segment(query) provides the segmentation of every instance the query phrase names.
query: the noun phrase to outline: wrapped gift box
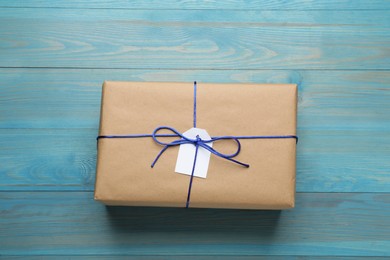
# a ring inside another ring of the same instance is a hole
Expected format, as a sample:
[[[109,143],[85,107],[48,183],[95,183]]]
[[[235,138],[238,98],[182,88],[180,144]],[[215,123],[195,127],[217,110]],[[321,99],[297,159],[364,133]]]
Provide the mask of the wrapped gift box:
[[[241,139],[241,152],[233,159],[249,164],[249,168],[243,167],[215,155],[211,153],[207,178],[193,177],[192,182],[190,207],[209,208],[268,209],[284,209],[294,207],[296,156],[296,138],[267,138],[265,139]],[[149,137],[141,138],[98,138],[98,151],[95,199],[109,205],[180,207],[185,207],[191,176],[174,172],[178,155],[179,146],[173,146],[166,150],[152,169],[150,164],[163,147]],[[297,94],[296,84],[220,84],[198,83],[197,89],[196,112],[197,127],[206,130],[212,136],[290,136],[296,134]],[[185,83],[149,82],[116,82],[106,81],[103,85],[99,136],[111,136],[149,134],[158,126],[170,126],[182,133],[193,127],[194,103],[194,86],[192,82]],[[236,150],[236,143],[231,140],[213,142],[213,148],[219,152],[230,153]],[[172,141],[178,138],[166,137],[167,141]]]

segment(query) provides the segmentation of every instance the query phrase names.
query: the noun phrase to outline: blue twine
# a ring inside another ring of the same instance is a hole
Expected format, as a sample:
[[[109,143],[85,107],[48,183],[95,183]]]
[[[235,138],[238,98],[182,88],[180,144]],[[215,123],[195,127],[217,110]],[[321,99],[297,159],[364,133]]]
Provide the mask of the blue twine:
[[[196,114],[197,108],[196,110],[197,106],[196,108],[197,102],[197,84],[195,80],[194,83],[194,97],[193,112],[193,127],[196,128]]]
[[[232,158],[238,155],[241,149],[241,145],[239,140],[233,136],[227,136],[213,137],[208,140],[203,140],[198,135],[196,139],[189,138],[185,136],[172,127],[164,126],[160,126],[155,129],[152,134],[153,140],[157,143],[164,146],[164,147],[158,154],[153,162],[152,161],[151,167],[153,168],[155,164],[160,157],[169,147],[184,144],[192,144],[197,147],[199,146],[220,157],[246,167],[249,167],[249,165],[238,161],[233,159]],[[235,141],[237,145],[237,149],[235,153],[229,154],[220,153],[213,148],[206,144],[220,140],[225,140],[230,139]],[[157,132],[161,130],[168,130],[174,133],[170,136],[176,136],[181,138],[168,143],[160,141],[157,137]]]
[[[192,185],[194,174],[197,158],[198,151],[199,149],[199,145],[197,144],[194,146],[196,147],[195,152],[193,165],[190,179],[189,188],[188,190],[186,204],[186,208],[189,208],[190,197],[191,193]],[[196,137],[197,141],[201,141],[201,140],[198,134]]]
[[[118,135],[99,135],[96,139],[107,138],[151,138],[158,144],[164,146],[160,151],[152,162],[151,167],[153,168],[161,156],[168,148],[184,144],[193,144],[195,147],[195,152],[193,165],[188,190],[186,204],[186,208],[189,208],[191,190],[196,164],[199,147],[207,150],[211,153],[222,158],[242,166],[248,168],[249,164],[243,163],[233,159],[235,157],[241,152],[241,144],[239,139],[289,139],[294,138],[298,144],[298,137],[294,135],[285,135],[263,136],[218,136],[212,137],[208,140],[203,140],[197,135],[195,139],[189,138],[185,136],[175,129],[168,126],[158,126],[151,134]],[[221,140],[233,140],[237,145],[237,150],[233,153],[229,154],[225,154],[218,151],[206,144]],[[197,91],[197,84],[195,80],[194,85],[194,94],[193,117],[193,127],[196,128],[196,107],[197,101],[196,97]],[[168,143],[158,140],[159,137],[178,137],[178,139]],[[169,130],[174,134],[159,134],[157,133],[162,130]]]

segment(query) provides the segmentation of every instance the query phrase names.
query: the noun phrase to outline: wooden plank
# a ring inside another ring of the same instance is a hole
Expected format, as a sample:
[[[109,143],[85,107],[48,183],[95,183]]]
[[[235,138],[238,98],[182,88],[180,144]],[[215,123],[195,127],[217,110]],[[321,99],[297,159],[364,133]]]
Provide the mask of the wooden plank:
[[[0,185],[0,190],[94,190],[96,162],[96,144],[97,128],[96,130],[46,129],[31,130],[23,129],[12,130],[0,130],[0,159],[2,166],[0,169],[1,180]]]
[[[377,0],[366,1],[362,0],[326,0],[291,0],[287,1],[283,0],[274,0],[270,1],[260,0],[247,0],[245,1],[233,0],[221,2],[214,0],[191,1],[183,0],[176,1],[172,0],[162,1],[153,0],[145,1],[140,0],[128,1],[122,0],[114,1],[96,0],[90,1],[74,0],[64,1],[42,0],[32,0],[28,1],[16,0],[11,1],[5,0],[0,0],[0,7],[31,7],[36,8],[40,7],[61,8],[107,8],[130,9],[208,9],[259,10],[319,10],[351,10],[390,9],[390,5],[389,1]]]
[[[2,166],[0,170],[1,181],[0,190],[57,190],[90,191],[94,190],[96,155],[96,141],[97,129],[0,129],[0,159]],[[298,146],[297,167],[297,191],[302,192],[390,192],[390,159],[390,131],[359,131],[303,130],[299,132],[301,138]]]
[[[100,111],[101,85],[104,80],[143,81],[182,81],[215,82],[294,83],[299,84],[298,121],[299,130],[314,130],[367,131],[367,139],[377,131],[387,131],[390,127],[390,73],[386,71],[348,71],[266,70],[120,70],[104,70],[24,69],[0,69],[0,76],[2,83],[0,90],[0,128],[88,128],[97,129]]]
[[[107,68],[226,69],[390,69],[389,55],[390,37],[389,30],[390,22],[388,18],[390,14],[388,10],[366,11],[247,11],[223,10],[131,10],[109,9],[55,9],[3,8],[0,12],[0,34],[2,38],[0,42],[0,67],[56,67],[79,68]]]
[[[2,216],[0,220],[0,255],[61,255],[65,254],[84,255],[249,255],[295,255],[342,256],[346,255],[359,256],[390,256],[390,194],[356,193],[344,193],[328,194],[318,193],[298,194],[297,206],[294,210],[272,211],[183,209],[175,208],[106,207],[93,201],[91,192],[0,192],[0,207]]]
[[[97,259],[112,259],[114,260],[123,259],[150,260],[199,260],[197,259],[206,260],[235,260],[239,259],[248,260],[269,260],[267,259],[276,260],[301,260],[312,259],[312,256],[257,256],[247,256],[239,255],[231,256],[225,255],[221,256],[217,255],[207,256],[209,255],[193,256],[188,255],[182,256],[172,255],[156,256],[134,255],[125,255],[121,256],[113,255],[77,255],[79,256],[71,255],[52,255],[54,256],[41,255],[33,256],[29,255],[28,258],[30,260],[43,260],[56,259],[54,260],[70,259],[74,260],[81,259],[85,260],[90,259],[92,260]],[[367,260],[367,256],[363,257],[355,256],[316,256],[315,259],[318,260]],[[18,259],[26,260],[26,255],[12,256],[6,255],[8,256],[1,257],[0,255],[0,259],[9,259],[13,260]],[[368,260],[384,260],[388,259],[388,257],[370,256]]]

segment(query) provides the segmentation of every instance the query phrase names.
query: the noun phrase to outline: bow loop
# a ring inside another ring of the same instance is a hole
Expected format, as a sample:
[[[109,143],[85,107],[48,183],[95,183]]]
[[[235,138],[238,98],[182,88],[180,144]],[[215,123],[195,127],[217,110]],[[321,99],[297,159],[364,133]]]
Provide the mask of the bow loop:
[[[158,144],[164,146],[162,150],[158,154],[151,165],[152,169],[162,154],[170,147],[179,145],[184,144],[192,144],[197,147],[201,147],[207,150],[211,153],[222,158],[243,166],[245,167],[249,167],[249,165],[238,161],[233,159],[232,158],[238,155],[241,150],[241,146],[240,142],[237,138],[230,136],[221,137],[217,137],[206,140],[201,139],[198,134],[195,139],[187,137],[174,128],[167,126],[160,126],[153,130],[152,136],[153,140]],[[219,152],[207,144],[217,141],[221,141],[222,140],[233,140],[237,143],[237,148],[235,152],[230,154],[226,154]],[[158,137],[177,137],[180,138],[170,142],[164,142],[159,140]],[[167,130],[173,133],[171,134],[159,134],[157,133],[162,130]]]

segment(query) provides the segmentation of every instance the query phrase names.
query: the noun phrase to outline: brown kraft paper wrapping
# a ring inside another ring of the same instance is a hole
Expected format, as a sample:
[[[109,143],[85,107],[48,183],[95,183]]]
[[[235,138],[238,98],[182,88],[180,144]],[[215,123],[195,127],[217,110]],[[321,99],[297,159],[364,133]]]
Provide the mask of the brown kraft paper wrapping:
[[[295,189],[296,139],[240,139],[242,147],[240,154],[234,159],[251,165],[246,168],[211,154],[207,178],[194,177],[192,185],[190,207],[195,208],[278,209],[294,208]],[[98,141],[97,173],[95,188],[95,199],[109,205],[180,207],[185,207],[189,184],[190,176],[174,172],[178,154],[179,146],[170,147],[160,158],[154,168],[150,166],[155,157],[163,147],[155,142],[151,137],[141,138],[117,139],[103,138]],[[197,92],[197,127],[204,129],[212,136],[277,135],[296,135],[297,93],[296,85],[290,84],[220,84],[198,83]],[[191,128],[193,123],[193,83],[141,82],[111,82],[105,81],[103,87],[99,135],[116,135],[149,134],[158,126],[170,126],[182,133]],[[231,153],[236,150],[235,142],[229,140],[214,142],[213,147],[220,152]],[[172,141],[178,138],[167,138],[163,141]]]

